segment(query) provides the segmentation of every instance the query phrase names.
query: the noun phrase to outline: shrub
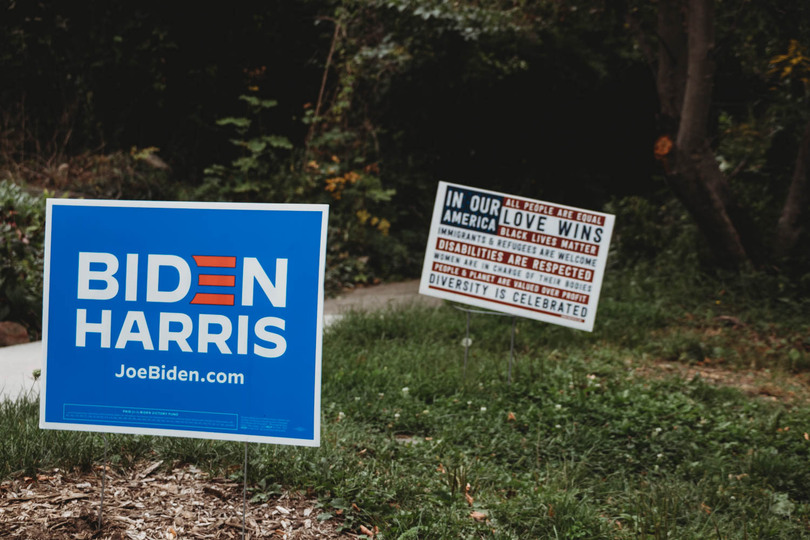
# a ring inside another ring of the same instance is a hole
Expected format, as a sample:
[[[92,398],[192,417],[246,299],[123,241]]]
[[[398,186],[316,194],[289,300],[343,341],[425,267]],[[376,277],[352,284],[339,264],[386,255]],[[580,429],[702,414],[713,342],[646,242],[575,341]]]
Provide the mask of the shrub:
[[[326,204],[330,206],[328,231],[326,289],[331,292],[357,284],[377,281],[384,276],[396,275],[404,247],[400,241],[389,235],[394,217],[390,202],[396,192],[382,184],[378,162],[367,162],[362,149],[356,148],[352,134],[335,130],[311,139],[307,149],[297,147],[285,137],[268,133],[266,126],[272,123],[271,111],[277,106],[275,101],[242,94],[239,99],[246,103],[246,116],[222,118],[216,124],[231,131],[234,136],[230,139],[237,156],[227,165],[218,164],[207,167],[205,181],[190,195],[197,199],[221,201]]]
[[[0,183],[0,320],[12,320],[24,324],[32,335],[37,335],[41,328],[42,276],[45,218],[45,197],[29,195],[20,186],[3,179]]]

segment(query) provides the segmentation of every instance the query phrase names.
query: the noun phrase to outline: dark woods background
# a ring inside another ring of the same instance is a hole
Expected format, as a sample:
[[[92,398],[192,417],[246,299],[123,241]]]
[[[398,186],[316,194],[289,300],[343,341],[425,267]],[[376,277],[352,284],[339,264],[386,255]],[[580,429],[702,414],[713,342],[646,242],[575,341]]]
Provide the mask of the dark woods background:
[[[4,13],[3,78],[2,98],[5,114],[26,114],[31,138],[54,143],[54,149],[69,152],[157,146],[179,180],[198,181],[212,160],[230,156],[216,119],[241,114],[237,97],[245,92],[279,101],[272,118],[272,131],[287,135],[294,144],[302,145],[308,129],[301,121],[306,105],[316,103],[334,30],[332,2],[239,2],[225,9],[193,9],[166,2],[90,2],[74,3],[13,2]],[[527,195],[545,191],[573,202],[599,204],[616,188],[626,193],[646,190],[652,170],[655,102],[653,82],[644,67],[617,57],[590,58],[584,42],[575,45],[505,32],[502,36],[467,37],[451,31],[419,29],[426,22],[410,13],[411,21],[398,21],[430,36],[386,36],[382,39],[416,41],[417,50],[391,52],[408,58],[387,60],[384,73],[354,72],[361,96],[354,105],[375,124],[381,154],[402,168],[416,166],[420,174],[487,186],[517,189]],[[373,32],[390,32],[389,21],[356,20]],[[366,8],[378,17],[408,18],[393,8]],[[371,41],[377,36],[363,35],[344,38]],[[333,91],[336,80],[326,80]]]
[[[720,268],[765,271],[796,288],[807,287],[806,188],[793,194],[800,208],[792,224],[800,239],[777,253],[770,247],[792,183],[799,173],[810,82],[809,35],[810,10],[804,5],[766,0],[665,0],[650,2],[370,0],[244,1],[210,8],[179,2],[60,2],[4,0],[0,6],[0,157],[9,261],[37,242],[37,214],[23,220],[19,205],[36,205],[42,191],[73,196],[331,203],[328,280],[333,288],[418,273],[437,180],[445,180],[618,214],[611,264],[677,265],[703,272]],[[679,45],[709,37],[704,57],[714,63],[704,74],[711,84],[705,115],[667,109],[665,99],[674,87],[678,108],[688,90],[685,72],[697,59],[678,55]],[[17,264],[6,268],[5,287],[36,279]],[[707,149],[717,170],[688,166],[697,147]],[[730,215],[735,228],[718,240],[711,216]],[[744,252],[732,246],[734,235],[743,239]],[[698,124],[698,138],[686,133]]]

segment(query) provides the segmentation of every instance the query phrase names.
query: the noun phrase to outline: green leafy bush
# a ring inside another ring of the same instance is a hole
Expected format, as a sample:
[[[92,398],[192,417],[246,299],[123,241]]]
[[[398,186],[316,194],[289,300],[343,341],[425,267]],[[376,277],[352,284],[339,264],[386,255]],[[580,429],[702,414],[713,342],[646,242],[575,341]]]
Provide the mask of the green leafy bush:
[[[42,295],[42,265],[44,238],[45,214],[44,197],[39,197],[28,194],[20,186],[3,179],[0,183],[0,320],[11,320],[26,325],[32,334],[38,334],[41,324],[40,320]]]
[[[606,207],[606,211],[616,215],[616,226],[611,243],[611,264],[626,267],[642,262],[651,262],[657,265],[673,265],[683,268],[695,268],[702,240],[694,224],[681,204],[671,196],[648,198],[637,196],[630,196],[611,201]]]
[[[365,154],[352,133],[336,128],[311,138],[306,149],[296,147],[285,137],[268,133],[267,125],[271,123],[271,110],[277,106],[276,101],[243,94],[239,99],[247,104],[246,116],[221,118],[216,124],[235,132],[230,142],[237,151],[236,157],[227,165],[218,164],[207,167],[204,183],[190,194],[196,199],[258,202],[328,204],[330,208],[327,248],[327,264],[326,287],[330,291],[396,274],[396,261],[403,259],[402,253],[405,249],[400,242],[389,235],[393,220],[390,202],[396,191],[382,185],[379,164],[366,162]]]

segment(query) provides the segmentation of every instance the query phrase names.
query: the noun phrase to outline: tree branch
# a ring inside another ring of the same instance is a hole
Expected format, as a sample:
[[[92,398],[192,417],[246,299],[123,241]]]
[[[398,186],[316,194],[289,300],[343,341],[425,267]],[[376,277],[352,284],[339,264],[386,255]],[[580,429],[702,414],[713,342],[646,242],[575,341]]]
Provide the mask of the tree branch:
[[[332,60],[341,31],[341,25],[337,20],[330,18],[321,18],[324,20],[329,20],[333,22],[335,27],[324,69],[320,88],[314,112],[313,121],[306,135],[304,144],[305,148],[304,154],[305,159],[309,152],[309,144],[315,129],[315,127],[319,120],[320,111],[323,103],[323,99],[325,91],[328,74],[331,67]]]

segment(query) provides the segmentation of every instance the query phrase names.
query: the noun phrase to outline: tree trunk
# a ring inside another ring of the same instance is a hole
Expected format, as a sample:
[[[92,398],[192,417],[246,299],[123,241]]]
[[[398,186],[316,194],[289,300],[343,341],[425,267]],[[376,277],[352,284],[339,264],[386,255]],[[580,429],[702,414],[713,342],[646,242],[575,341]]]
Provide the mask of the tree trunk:
[[[682,88],[682,103],[679,112],[677,134],[667,175],[668,182],[696,221],[719,261],[727,266],[740,267],[748,264],[750,259],[729,210],[735,207],[725,175],[720,170],[708,140],[708,125],[715,71],[715,64],[712,56],[714,47],[714,11],[713,0],[689,0],[687,6],[687,39],[685,80],[665,85],[660,81],[661,75],[659,71],[659,88]],[[677,6],[682,5],[676,0],[662,0],[660,9],[672,16],[678,14]],[[665,116],[678,92],[661,96],[662,112]],[[678,72],[663,64],[664,69],[670,71],[670,77]],[[668,22],[661,16],[659,24],[673,24],[677,21]],[[661,28],[662,36],[667,29]]]
[[[683,95],[687,70],[687,33],[685,15],[687,10],[683,0],[662,0],[659,5],[658,24],[659,49],[657,59],[656,87],[658,92],[660,107],[660,123],[665,132],[676,133],[678,129],[678,122],[683,102]]]
[[[628,26],[638,33],[639,44],[656,75],[656,86],[659,99],[659,123],[661,135],[655,149],[656,156],[663,164],[668,184],[690,213],[720,263],[728,267],[743,268],[754,262],[762,263],[767,255],[787,256],[797,249],[804,234],[810,211],[810,120],[806,125],[798,154],[790,188],[779,219],[776,237],[771,250],[765,250],[755,225],[732,196],[728,179],[720,169],[711,142],[709,129],[715,71],[714,50],[714,0],[657,0],[658,8],[657,32],[658,42],[657,56],[645,38],[638,20],[628,13]]]
[[[799,149],[792,179],[783,209],[778,222],[775,246],[775,255],[780,258],[788,256],[797,246],[803,232],[810,196],[808,185],[810,178],[810,120],[807,121]]]
[[[750,261],[742,240],[724,202],[725,196],[723,186],[726,180],[718,168],[714,153],[705,141],[700,148],[694,148],[690,153],[676,147],[674,161],[675,165],[667,176],[669,184],[695,220],[701,232],[708,242],[716,258],[722,265],[737,268],[747,265]]]

